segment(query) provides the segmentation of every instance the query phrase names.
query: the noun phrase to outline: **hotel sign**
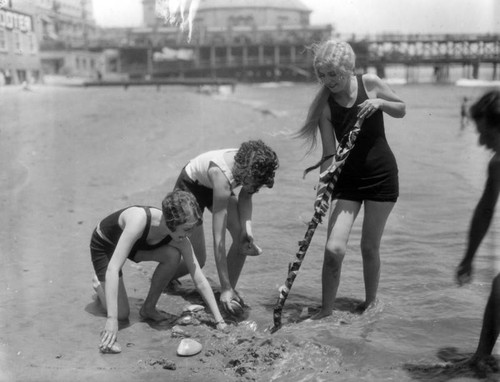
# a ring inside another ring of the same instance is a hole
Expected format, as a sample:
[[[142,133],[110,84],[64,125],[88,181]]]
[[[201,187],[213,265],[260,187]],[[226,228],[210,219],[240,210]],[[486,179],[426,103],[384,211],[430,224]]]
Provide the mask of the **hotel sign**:
[[[0,28],[13,29],[19,30],[22,32],[29,32],[33,30],[32,20],[31,16],[20,13],[15,12],[7,9],[0,9]]]

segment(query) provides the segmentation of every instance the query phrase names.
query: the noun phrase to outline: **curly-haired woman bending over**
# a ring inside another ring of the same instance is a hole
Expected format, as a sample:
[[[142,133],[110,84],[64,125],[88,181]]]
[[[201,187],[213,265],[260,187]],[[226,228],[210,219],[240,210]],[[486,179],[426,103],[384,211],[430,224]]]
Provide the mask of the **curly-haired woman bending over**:
[[[243,142],[239,149],[223,149],[206,152],[192,159],[182,170],[174,188],[191,192],[195,196],[202,211],[207,208],[213,213],[212,225],[216,266],[218,271],[221,288],[220,300],[224,308],[229,312],[234,313],[231,303],[232,299],[242,302],[235,288],[247,255],[260,255],[260,249],[255,245],[251,226],[252,208],[252,195],[257,192],[262,186],[273,187],[275,172],[279,165],[278,157],[273,150],[260,140]],[[199,226],[194,229],[191,239],[195,254],[201,266],[205,265],[206,257],[206,251],[203,226]],[[232,237],[232,243],[227,253],[225,242],[226,228]],[[187,273],[187,269],[181,265],[176,276],[181,277]],[[236,197],[234,190],[241,186],[239,193]]]

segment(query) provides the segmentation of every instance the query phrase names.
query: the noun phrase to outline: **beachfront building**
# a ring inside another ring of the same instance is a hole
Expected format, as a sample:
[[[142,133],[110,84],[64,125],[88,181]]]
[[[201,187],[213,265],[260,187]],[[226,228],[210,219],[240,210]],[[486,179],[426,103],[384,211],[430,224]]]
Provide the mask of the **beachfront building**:
[[[104,31],[102,43],[117,47],[118,53],[113,59],[112,67],[132,78],[193,77],[233,77],[243,80],[307,79],[311,77],[311,60],[308,52],[304,47],[314,42],[322,40],[330,36],[332,32],[332,25],[311,25],[309,18],[311,11],[300,0],[201,0],[194,16],[187,13],[174,15],[179,20],[192,18],[192,24],[185,23],[184,28],[166,22],[157,8],[155,0],[143,0],[144,25],[139,28],[123,29],[118,41],[116,28],[108,32]]]
[[[33,24],[39,47],[43,76],[58,75],[84,77],[96,76],[102,56],[100,49],[97,49],[95,44],[99,31],[94,21],[92,0],[9,0],[18,9],[30,10],[33,15]]]
[[[40,76],[41,66],[37,39],[35,32],[33,15],[20,9],[14,8],[12,4],[8,3],[0,8],[0,85],[20,84],[25,81],[30,82],[36,81]]]

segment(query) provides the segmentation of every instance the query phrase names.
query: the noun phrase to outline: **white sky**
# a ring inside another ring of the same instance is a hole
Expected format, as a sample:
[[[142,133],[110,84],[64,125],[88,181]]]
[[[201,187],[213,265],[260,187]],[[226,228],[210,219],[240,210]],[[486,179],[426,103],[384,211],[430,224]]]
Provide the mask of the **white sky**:
[[[498,0],[301,0],[304,4],[314,11],[311,14],[311,24],[333,24],[336,31],[342,34],[348,34],[355,33],[359,35],[387,32],[416,33],[500,33],[500,4],[496,4]],[[94,6],[94,15],[98,24],[104,26],[139,26],[142,21],[142,0],[93,0]]]

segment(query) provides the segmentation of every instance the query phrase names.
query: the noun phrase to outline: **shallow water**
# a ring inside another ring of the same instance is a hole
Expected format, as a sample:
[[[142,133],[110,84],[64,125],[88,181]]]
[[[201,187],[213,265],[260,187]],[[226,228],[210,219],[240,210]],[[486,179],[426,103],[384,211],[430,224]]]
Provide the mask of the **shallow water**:
[[[360,317],[350,312],[355,303],[364,298],[361,258],[359,248],[361,214],[358,218],[351,237],[338,293],[337,309],[332,317],[318,322],[301,322],[300,315],[303,309],[320,307],[322,250],[325,239],[325,225],[319,226],[285,306],[283,318],[285,325],[276,335],[284,335],[299,341],[307,340],[341,350],[342,368],[348,371],[341,380],[358,381],[410,380],[418,375],[406,372],[404,364],[436,365],[435,351],[444,346],[456,346],[470,352],[475,349],[482,319],[482,314],[493,274],[492,267],[495,248],[495,230],[489,235],[476,259],[474,283],[459,289],[454,282],[454,270],[464,252],[469,218],[482,190],[489,153],[479,147],[473,125],[461,130],[459,116],[460,102],[463,96],[476,97],[482,90],[450,86],[416,85],[394,88],[407,103],[407,115],[403,120],[385,117],[387,137],[397,159],[400,172],[400,198],[388,221],[381,249],[382,266],[378,306]],[[227,96],[223,102],[241,103],[259,112],[258,121],[249,121],[256,137],[261,137],[277,151],[281,162],[274,189],[261,191],[255,198],[254,227],[256,240],[266,253],[260,257],[248,259],[238,288],[251,308],[250,317],[263,331],[272,324],[272,308],[278,296],[277,288],[285,282],[288,263],[293,260],[306,228],[304,223],[312,217],[313,189],[318,174],[310,174],[304,181],[301,177],[302,170],[320,157],[319,150],[304,158],[305,147],[289,136],[304,119],[306,108],[316,86],[300,85],[275,87],[238,87],[235,94]],[[297,380],[303,377],[320,379],[328,375],[320,371],[315,374],[309,370],[302,376],[298,370]],[[315,364],[317,355],[303,353],[298,363]],[[211,262],[207,267],[207,274],[214,276]]]

